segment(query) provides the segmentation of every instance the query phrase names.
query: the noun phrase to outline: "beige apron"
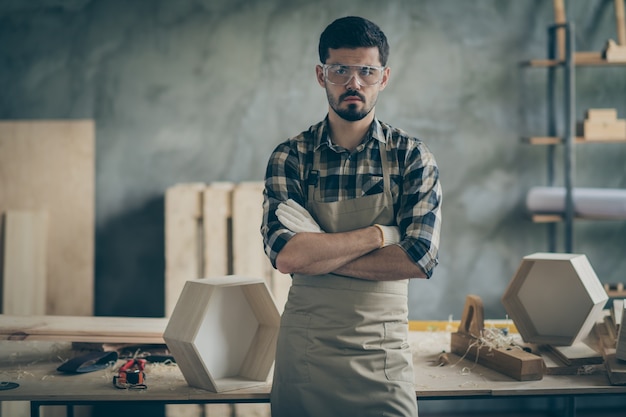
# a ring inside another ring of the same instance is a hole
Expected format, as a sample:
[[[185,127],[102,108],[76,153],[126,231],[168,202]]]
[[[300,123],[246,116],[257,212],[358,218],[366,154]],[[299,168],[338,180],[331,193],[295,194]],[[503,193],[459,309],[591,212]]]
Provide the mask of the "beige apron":
[[[363,280],[332,274],[313,276],[295,274],[281,321],[271,398],[272,417],[372,417],[376,416],[417,417],[417,409],[411,351],[407,341],[408,333],[408,311],[407,302],[408,280],[379,282]],[[349,200],[326,203],[321,201],[319,192],[314,185],[309,185],[307,208],[323,229],[329,232],[347,231],[369,226],[375,223],[389,225],[394,223],[393,206],[385,144],[379,143],[383,172],[384,192]],[[313,169],[319,167],[319,152],[316,151]]]

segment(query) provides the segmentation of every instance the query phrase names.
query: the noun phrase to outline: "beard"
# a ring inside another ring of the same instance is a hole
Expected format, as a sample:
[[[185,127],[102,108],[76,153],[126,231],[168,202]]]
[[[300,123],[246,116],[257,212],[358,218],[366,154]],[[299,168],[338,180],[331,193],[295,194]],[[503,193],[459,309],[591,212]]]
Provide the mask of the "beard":
[[[339,96],[336,100],[327,89],[327,96],[330,106],[338,116],[347,121],[353,122],[361,120],[367,116],[375,106],[368,106],[364,96],[357,91],[349,91]],[[364,104],[363,108],[360,111],[357,104],[349,104],[347,108],[341,108],[340,105],[341,101],[350,96],[359,97]]]

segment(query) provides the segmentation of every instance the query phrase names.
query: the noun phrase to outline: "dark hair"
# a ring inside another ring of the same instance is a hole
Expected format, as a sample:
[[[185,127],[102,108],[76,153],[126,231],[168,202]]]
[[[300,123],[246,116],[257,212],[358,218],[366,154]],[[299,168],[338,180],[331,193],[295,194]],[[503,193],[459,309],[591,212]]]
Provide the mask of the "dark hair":
[[[329,55],[329,49],[368,47],[378,47],[381,65],[385,67],[389,53],[389,47],[386,36],[376,24],[364,18],[352,16],[342,18],[338,19],[328,25],[321,35],[318,48],[319,56],[321,63],[325,63]]]

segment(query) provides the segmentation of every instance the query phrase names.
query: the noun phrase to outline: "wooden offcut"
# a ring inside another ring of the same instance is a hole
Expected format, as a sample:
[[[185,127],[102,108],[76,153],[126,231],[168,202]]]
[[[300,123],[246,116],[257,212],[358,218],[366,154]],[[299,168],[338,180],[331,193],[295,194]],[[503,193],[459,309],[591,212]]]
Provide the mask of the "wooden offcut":
[[[600,349],[604,359],[605,366],[609,380],[612,385],[626,385],[626,361],[619,360],[616,356],[615,339],[610,337],[603,322],[599,322],[594,325],[594,330],[599,340]]]
[[[550,345],[549,348],[566,364],[572,366],[580,366],[598,364],[604,363],[601,353],[584,342],[578,342],[568,346],[554,346]]]
[[[46,211],[6,211],[4,215],[3,229],[5,233],[0,233],[0,239],[5,235],[1,245],[3,252],[0,256],[2,260],[2,270],[0,284],[0,291],[2,295],[0,312],[4,314],[25,315],[37,314],[41,315],[45,314],[46,306],[46,253],[48,218]]]
[[[0,121],[0,213],[8,210],[31,211],[47,211],[48,217],[46,256],[46,298],[45,313],[52,315],[93,315],[95,230],[94,223],[95,188],[94,179],[95,132],[94,122],[89,120],[70,121]]]
[[[539,380],[543,378],[544,366],[541,357],[525,351],[518,347],[497,348],[495,347],[481,346],[480,339],[483,335],[484,325],[484,310],[482,300],[477,295],[467,295],[463,314],[458,331],[451,334],[451,351],[459,356],[476,361],[480,364],[520,381]]]

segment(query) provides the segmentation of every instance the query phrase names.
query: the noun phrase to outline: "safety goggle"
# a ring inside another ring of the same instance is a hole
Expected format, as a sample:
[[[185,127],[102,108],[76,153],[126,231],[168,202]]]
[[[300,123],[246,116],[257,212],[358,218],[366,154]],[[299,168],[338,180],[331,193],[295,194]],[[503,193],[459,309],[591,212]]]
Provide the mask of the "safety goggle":
[[[381,82],[384,70],[385,67],[336,64],[323,64],[324,77],[332,84],[339,85],[347,85],[353,76],[361,86],[370,86],[375,85]]]

